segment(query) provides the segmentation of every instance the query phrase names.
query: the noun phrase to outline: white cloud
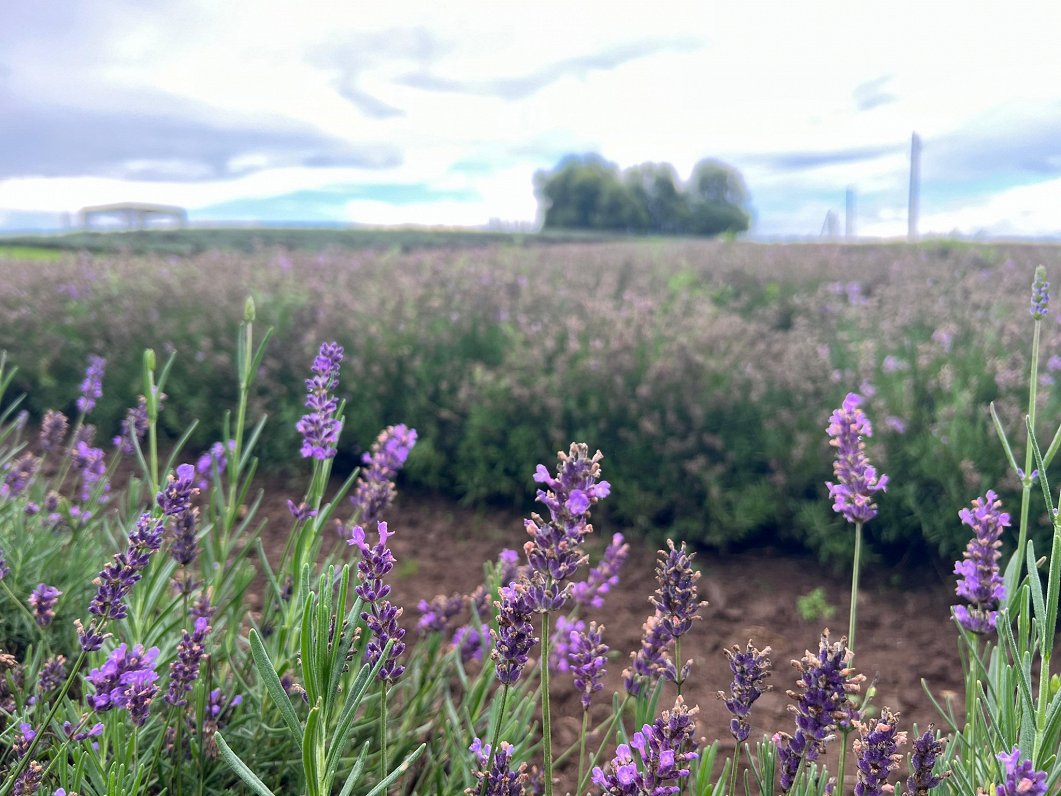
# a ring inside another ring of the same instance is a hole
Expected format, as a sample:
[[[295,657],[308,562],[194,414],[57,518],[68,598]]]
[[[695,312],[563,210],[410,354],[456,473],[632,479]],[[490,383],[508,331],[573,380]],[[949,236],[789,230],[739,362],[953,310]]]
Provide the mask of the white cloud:
[[[0,35],[0,102],[25,119],[53,120],[40,134],[20,128],[20,140],[0,139],[14,153],[54,137],[55,169],[34,171],[0,160],[0,208],[54,213],[96,203],[140,199],[198,207],[313,189],[339,183],[426,185],[437,193],[460,189],[477,199],[395,204],[359,200],[340,211],[386,223],[482,223],[490,217],[534,219],[533,171],[554,165],[559,141],[574,151],[594,150],[625,167],[647,160],[672,162],[683,177],[703,156],[722,157],[741,167],[759,211],[759,233],[807,233],[852,185],[859,191],[860,229],[868,234],[905,234],[906,145],[915,128],[925,137],[925,178],[947,183],[948,209],[926,205],[922,227],[1042,234],[1061,230],[1043,209],[1026,207],[1033,198],[1056,197],[1052,180],[1061,175],[1061,149],[1052,149],[1061,109],[1056,31],[1061,29],[1061,5],[899,0],[884,5],[827,0],[809,5],[775,0],[750,4],[684,1],[648,6],[600,1],[489,5],[479,2],[373,4],[310,0],[296,7],[283,0],[203,1],[154,7],[118,0],[101,5],[83,0],[61,17],[26,5]],[[122,139],[121,117],[134,112],[144,118],[181,118],[181,145],[196,150],[166,152],[166,138],[147,147],[145,136],[165,134],[166,125],[133,125],[138,136]],[[97,119],[92,135],[117,135],[121,146],[91,148],[78,171],[78,126],[53,123],[64,115]],[[830,152],[881,149],[880,153],[829,162]],[[983,184],[1011,185],[1035,179],[1045,183],[984,194]],[[194,149],[215,131],[230,131],[223,146]],[[240,146],[240,135],[252,129],[267,132]],[[472,162],[484,168],[454,172],[454,164]]]

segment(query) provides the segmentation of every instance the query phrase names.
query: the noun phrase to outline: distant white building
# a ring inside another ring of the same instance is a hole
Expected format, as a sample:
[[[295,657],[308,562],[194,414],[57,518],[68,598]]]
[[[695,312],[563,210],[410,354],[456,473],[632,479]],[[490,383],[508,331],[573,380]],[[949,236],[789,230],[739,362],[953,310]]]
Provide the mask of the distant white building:
[[[80,226],[85,229],[92,229],[95,222],[108,226],[117,225],[126,229],[143,229],[153,225],[154,221],[162,221],[168,226],[183,228],[187,223],[187,213],[182,207],[154,204],[128,202],[85,207],[78,211]]]

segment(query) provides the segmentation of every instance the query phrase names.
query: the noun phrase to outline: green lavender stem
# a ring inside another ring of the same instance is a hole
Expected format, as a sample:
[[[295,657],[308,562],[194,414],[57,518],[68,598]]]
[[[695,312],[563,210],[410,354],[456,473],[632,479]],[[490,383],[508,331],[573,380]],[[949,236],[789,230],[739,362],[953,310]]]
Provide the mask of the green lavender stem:
[[[490,743],[490,753],[487,760],[485,771],[488,773],[492,766],[493,756],[499,742],[500,731],[506,706],[509,689],[509,684],[505,683],[501,687],[500,703],[497,718],[494,727]],[[487,779],[484,777],[480,785],[479,792],[480,796],[485,796],[485,792],[487,785]]]
[[[550,623],[548,610],[542,613],[541,632],[541,639],[542,651],[540,663],[541,673],[543,738],[543,767],[544,789],[545,796],[553,796],[553,768],[551,734],[550,690],[549,681]]]
[[[847,647],[853,654],[855,650],[855,641],[857,621],[857,605],[859,586],[860,563],[862,542],[862,522],[855,522],[855,545],[853,561],[849,621]]]

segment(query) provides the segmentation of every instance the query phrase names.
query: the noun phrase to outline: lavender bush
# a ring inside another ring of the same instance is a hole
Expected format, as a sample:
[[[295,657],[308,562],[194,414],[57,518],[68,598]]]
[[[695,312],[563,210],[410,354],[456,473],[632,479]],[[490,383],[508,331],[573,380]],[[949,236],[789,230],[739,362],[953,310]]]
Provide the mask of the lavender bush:
[[[343,437],[352,427],[347,411],[361,403],[342,399],[352,352],[316,341],[302,352],[309,383],[297,384],[290,458],[303,464],[307,487],[290,498],[290,543],[279,559],[270,561],[260,541],[255,450],[269,437],[254,380],[274,367],[253,302],[246,302],[236,344],[234,401],[210,443],[196,449],[194,428],[159,446],[159,422],[179,403],[176,356],[161,363],[150,349],[138,363],[139,380],[121,401],[144,411],[113,418],[117,439],[109,449],[95,448],[97,433],[79,413],[72,425],[53,410],[33,434],[8,393],[14,378],[4,358],[0,362],[0,689],[0,794],[114,793],[497,794],[826,794],[1048,794],[1061,785],[1061,690],[1052,663],[1061,585],[1061,522],[1048,478],[1061,433],[1041,445],[1038,364],[1048,306],[1047,277],[1040,271],[1033,286],[1030,412],[999,400],[989,416],[1001,442],[1002,461],[1022,490],[1016,540],[1010,540],[1005,502],[990,488],[967,509],[951,508],[952,533],[974,532],[966,556],[955,566],[957,603],[952,616],[966,682],[964,713],[939,705],[943,734],[906,727],[888,705],[873,706],[852,642],[858,615],[851,615],[848,637],[822,636],[797,664],[788,723],[754,739],[755,707],[769,671],[768,649],[729,647],[733,683],[721,695],[734,719],[727,727],[704,728],[682,689],[692,676],[687,635],[699,616],[698,573],[688,542],[668,540],[657,567],[658,587],[640,648],[631,652],[622,690],[606,699],[601,678],[611,657],[600,613],[620,581],[626,542],[615,536],[596,563],[585,553],[590,511],[622,492],[601,455],[579,442],[558,453],[555,469],[538,461],[523,474],[547,514],[526,520],[525,561],[508,551],[484,569],[484,582],[470,593],[423,601],[419,623],[391,600],[389,578],[397,562],[388,542],[397,529],[384,519],[398,471],[430,437],[405,425],[388,426],[336,489]],[[854,522],[886,526],[886,507],[908,475],[891,460],[889,492],[866,460],[867,416],[850,396],[829,424],[839,453],[834,482],[818,491]],[[582,727],[573,745],[556,748],[551,691],[574,688]],[[566,667],[565,678],[549,675],[552,645]],[[257,572],[265,589],[248,613],[248,593]],[[859,307],[870,298],[848,284],[844,299]],[[326,547],[321,540],[337,527],[349,544]],[[735,747],[703,739],[711,730],[734,737]],[[81,394],[102,403],[94,375]],[[837,772],[824,765],[831,748],[841,753]],[[124,367],[109,350],[107,375]],[[1047,556],[1035,551],[1044,535],[1051,541]],[[1023,468],[1010,438],[1022,440]]]

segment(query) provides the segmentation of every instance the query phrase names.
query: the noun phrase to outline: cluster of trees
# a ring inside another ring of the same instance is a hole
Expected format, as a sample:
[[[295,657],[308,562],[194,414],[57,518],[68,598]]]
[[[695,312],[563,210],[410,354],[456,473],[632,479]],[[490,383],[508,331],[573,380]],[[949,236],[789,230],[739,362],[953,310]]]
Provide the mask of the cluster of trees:
[[[695,166],[688,181],[682,182],[670,163],[646,163],[620,171],[616,165],[595,154],[564,157],[553,171],[540,171],[535,176],[535,188],[543,213],[543,226],[547,229],[574,229],[663,234],[712,235],[747,231],[749,225],[748,194],[742,177],[735,169],[717,160],[702,160]]]

